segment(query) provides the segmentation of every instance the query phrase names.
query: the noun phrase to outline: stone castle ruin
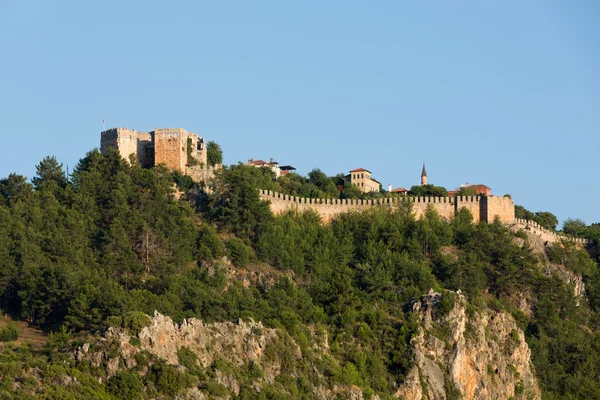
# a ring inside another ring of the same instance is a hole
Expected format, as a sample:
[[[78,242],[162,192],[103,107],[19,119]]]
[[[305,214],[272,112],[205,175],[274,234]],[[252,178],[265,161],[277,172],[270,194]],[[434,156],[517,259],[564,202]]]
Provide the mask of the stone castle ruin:
[[[175,170],[190,176],[194,181],[207,183],[214,174],[214,170],[221,166],[208,166],[206,144],[203,138],[182,128],[158,128],[150,132],[139,132],[134,129],[122,128],[112,128],[101,133],[101,152],[105,152],[112,148],[118,150],[121,156],[130,163],[134,163],[143,167],[152,167],[156,165],[163,164],[171,170]]]

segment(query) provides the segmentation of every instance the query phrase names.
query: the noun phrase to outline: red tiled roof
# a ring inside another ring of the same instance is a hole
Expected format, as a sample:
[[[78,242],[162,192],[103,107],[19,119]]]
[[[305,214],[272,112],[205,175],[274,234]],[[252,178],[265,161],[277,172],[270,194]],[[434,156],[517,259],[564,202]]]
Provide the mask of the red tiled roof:
[[[363,168],[357,168],[359,169],[355,169],[350,171],[351,173],[354,172],[363,172],[363,171],[371,173],[372,172],[368,170]]]
[[[264,165],[269,164],[265,161],[261,160],[255,160],[247,163],[249,164],[247,165]]]
[[[408,190],[404,188],[397,188],[390,191],[393,193],[399,193],[408,192]]]
[[[467,186],[470,188],[481,189],[491,189],[491,188],[485,185],[481,184],[473,184],[475,185],[471,185]]]

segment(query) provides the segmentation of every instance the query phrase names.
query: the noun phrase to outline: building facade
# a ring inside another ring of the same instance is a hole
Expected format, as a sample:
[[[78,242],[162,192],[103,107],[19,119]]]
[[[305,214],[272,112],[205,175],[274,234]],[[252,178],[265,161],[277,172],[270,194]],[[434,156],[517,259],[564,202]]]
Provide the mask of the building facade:
[[[363,168],[359,168],[357,169],[351,170],[349,174],[344,177],[345,183],[349,183],[354,185],[360,190],[365,193],[372,192],[379,192],[381,186],[380,182],[372,178],[370,171]]]

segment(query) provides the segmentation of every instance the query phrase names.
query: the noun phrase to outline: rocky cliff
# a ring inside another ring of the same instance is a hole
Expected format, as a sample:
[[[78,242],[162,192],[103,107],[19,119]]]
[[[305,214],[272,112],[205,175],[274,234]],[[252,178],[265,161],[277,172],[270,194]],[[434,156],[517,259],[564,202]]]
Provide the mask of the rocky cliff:
[[[541,394],[530,363],[530,351],[523,334],[511,316],[503,312],[496,313],[489,310],[467,312],[467,303],[464,296],[448,292],[443,296],[449,296],[455,301],[452,307],[446,315],[441,305],[442,295],[431,291],[427,296],[413,302],[412,311],[421,322],[421,326],[412,341],[414,352],[414,365],[406,380],[396,393],[396,397],[413,400],[426,399],[493,399],[524,398],[541,399]]]
[[[196,363],[207,379],[225,388],[229,394],[238,395],[245,377],[240,375],[249,371],[254,375],[251,381],[253,390],[260,392],[264,385],[274,384],[280,375],[289,375],[293,364],[302,360],[303,356],[299,346],[288,336],[280,330],[267,328],[260,322],[239,320],[235,322],[208,323],[192,318],[184,320],[181,324],[174,323],[170,317],[155,312],[148,325],[135,334],[128,329],[116,328],[109,328],[105,334],[95,342],[91,341],[78,348],[73,357],[80,363],[89,363],[93,368],[105,368],[107,378],[111,378],[124,369],[134,369],[143,375],[148,371],[148,367],[139,365],[139,359],[147,360],[144,355],[149,354],[181,369],[186,369],[180,359],[180,351],[183,347],[195,355]],[[326,399],[345,398],[359,400],[364,399],[362,390],[356,386],[346,385],[330,385],[327,379],[317,367],[313,366],[311,372],[315,374],[318,384],[310,388],[313,398]],[[310,338],[310,346],[306,351],[318,359],[329,356],[327,332],[314,329]],[[186,392],[182,393],[179,398],[202,399],[216,397],[198,387],[194,387]],[[228,394],[222,398],[231,398]]]

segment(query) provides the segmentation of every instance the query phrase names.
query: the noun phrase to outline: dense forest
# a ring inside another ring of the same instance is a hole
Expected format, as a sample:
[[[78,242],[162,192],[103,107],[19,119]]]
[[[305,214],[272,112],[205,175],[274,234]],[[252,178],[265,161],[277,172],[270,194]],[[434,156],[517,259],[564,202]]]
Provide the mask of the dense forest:
[[[564,232],[593,240],[587,250],[563,242],[546,249],[550,260],[581,276],[585,285],[585,298],[575,299],[571,286],[546,273],[533,249],[515,239],[526,238],[523,232],[513,232],[498,222],[473,224],[471,214],[463,208],[452,222],[443,221],[433,209],[417,221],[408,206],[397,210],[375,209],[370,212],[345,214],[325,225],[314,213],[273,216],[267,203],[259,199],[257,187],[316,197],[339,196],[336,185],[341,177],[328,177],[318,169],[305,178],[293,173],[276,179],[271,171],[236,164],[219,171],[208,189],[160,166],[149,170],[127,164],[116,152],[105,154],[92,150],[82,159],[68,177],[54,156],[42,160],[32,181],[14,173],[0,181],[0,304],[5,314],[43,330],[50,336],[44,347],[4,345],[0,359],[0,399],[170,398],[185,388],[196,386],[211,391],[210,371],[176,370],[158,361],[145,374],[125,370],[110,379],[98,381],[101,372],[69,360],[67,349],[82,336],[100,334],[110,326],[158,311],[179,321],[192,316],[212,323],[251,318],[278,329],[302,348],[308,346],[309,329],[316,326],[328,334],[332,358],[318,367],[330,382],[358,386],[367,397],[390,398],[412,365],[410,341],[418,326],[407,310],[411,301],[429,291],[460,290],[468,300],[470,313],[481,309],[504,310],[513,315],[525,335],[544,398],[600,398],[600,273],[597,256],[600,225],[568,220]],[[257,392],[252,385],[252,369],[247,370],[238,398],[312,398],[308,385],[314,377],[310,358],[292,363],[278,381]],[[222,265],[230,261],[239,270],[265,264],[271,272],[267,279],[252,281],[249,286],[228,276]],[[517,300],[524,292],[533,306],[531,316],[519,309]],[[79,385],[64,386],[54,378],[61,373],[77,377]],[[0,331],[0,340],[9,341],[18,335],[10,325]],[[557,225],[548,215],[531,213],[531,218],[545,220],[555,230]],[[36,368],[36,378],[26,373]],[[346,196],[358,195],[347,189]]]

